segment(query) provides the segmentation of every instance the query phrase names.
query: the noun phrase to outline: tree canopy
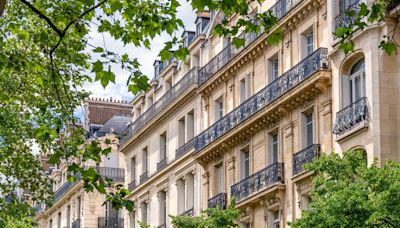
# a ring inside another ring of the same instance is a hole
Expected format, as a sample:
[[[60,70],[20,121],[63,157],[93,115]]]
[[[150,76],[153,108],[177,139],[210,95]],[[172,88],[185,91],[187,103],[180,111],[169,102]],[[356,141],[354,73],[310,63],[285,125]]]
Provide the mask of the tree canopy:
[[[113,202],[114,207],[132,209],[133,203],[124,199],[128,191],[120,186],[115,186],[103,179],[94,169],[84,170],[83,161],[92,160],[99,163],[101,156],[110,153],[109,149],[100,148],[96,140],[86,145],[85,131],[76,124],[77,120],[74,111],[90,93],[81,88],[86,83],[93,83],[98,81],[105,87],[110,83],[115,83],[115,70],[112,66],[116,64],[130,75],[126,85],[133,94],[149,89],[148,77],[139,70],[140,59],[130,58],[128,54],[118,53],[103,46],[93,45],[88,33],[93,29],[111,36],[107,42],[120,41],[124,44],[151,48],[153,40],[160,34],[169,34],[171,39],[160,53],[161,59],[168,59],[173,55],[179,59],[183,59],[189,51],[182,45],[184,41],[174,32],[183,28],[183,22],[177,15],[177,10],[180,4],[178,0],[155,1],[151,0],[71,0],[65,1],[43,0],[0,0],[0,177],[0,191],[3,196],[18,188],[25,189],[31,193],[31,201],[36,202],[51,201],[51,180],[43,174],[39,158],[32,151],[33,145],[38,145],[41,154],[50,156],[49,163],[56,164],[62,160],[69,162],[70,181],[73,181],[76,173],[81,173],[87,191],[99,191],[107,195],[106,199]],[[244,44],[244,39],[234,38],[240,31],[259,32],[262,28],[269,33],[278,21],[270,11],[259,13],[249,14],[252,5],[264,1],[246,0],[192,0],[191,4],[194,11],[210,10],[224,13],[225,18],[213,31],[218,35],[232,37],[233,44],[239,46]],[[362,9],[357,15],[357,19],[349,28],[339,29],[335,34],[341,38],[341,48],[347,52],[351,51],[353,29],[363,29],[368,25],[362,22],[367,17],[369,23],[385,20],[386,7],[387,1],[378,1],[371,6]],[[396,52],[398,46],[389,34],[378,45],[389,54]],[[4,201],[0,201],[0,220],[6,221],[12,213],[4,205]],[[277,28],[268,43],[276,44],[283,35],[283,31]],[[235,25],[229,24],[229,18],[234,15],[239,15],[239,19]],[[117,190],[112,194],[104,191],[105,187],[112,187]]]
[[[293,227],[400,227],[400,163],[393,161],[389,161],[380,169],[375,162],[369,166],[367,164],[366,155],[361,151],[348,151],[341,158],[338,154],[322,155],[319,159],[308,165],[307,169],[313,171],[311,196],[312,200],[308,205],[306,210],[302,212],[301,218],[290,224]]]

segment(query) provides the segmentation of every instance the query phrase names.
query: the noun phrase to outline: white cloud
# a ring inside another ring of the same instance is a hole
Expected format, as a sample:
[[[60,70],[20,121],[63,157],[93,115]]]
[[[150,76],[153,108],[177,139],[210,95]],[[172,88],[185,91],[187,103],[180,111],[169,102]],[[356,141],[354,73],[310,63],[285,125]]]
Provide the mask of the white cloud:
[[[153,64],[154,60],[158,58],[159,51],[163,48],[164,42],[169,40],[169,36],[164,35],[157,37],[152,41],[150,50],[143,48],[130,45],[124,47],[123,43],[115,41],[109,36],[106,34],[101,34],[97,32],[97,28],[94,28],[90,34],[91,39],[90,44],[97,46],[103,47],[104,45],[110,50],[121,54],[126,53],[132,58],[138,58],[141,65],[140,70],[150,78],[152,78],[154,73]],[[82,88],[89,92],[90,92],[92,97],[99,97],[106,98],[113,97],[113,99],[122,99],[129,100],[134,97],[128,90],[126,84],[128,77],[129,76],[116,65],[112,66],[112,67],[116,76],[116,80],[115,84],[110,83],[106,88],[103,88],[99,82],[92,83],[88,83]],[[184,22],[186,30],[194,30],[195,27],[194,22],[196,16],[188,2],[184,0],[180,0],[181,5],[178,9],[178,17]],[[182,31],[177,31],[177,35],[181,35]]]

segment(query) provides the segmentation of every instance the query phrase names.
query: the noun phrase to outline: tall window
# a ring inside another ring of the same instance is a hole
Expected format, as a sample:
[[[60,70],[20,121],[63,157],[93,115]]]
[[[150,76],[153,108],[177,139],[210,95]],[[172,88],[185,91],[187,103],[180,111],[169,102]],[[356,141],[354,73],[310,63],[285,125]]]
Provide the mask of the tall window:
[[[136,159],[137,158],[133,157],[131,159],[131,182],[135,181],[136,173]]]
[[[364,59],[361,59],[353,66],[350,72],[350,78],[349,76],[350,81],[350,85],[351,103],[353,103],[358,100],[365,96],[365,68]]]
[[[57,218],[57,227],[60,228],[61,228],[61,212],[59,212]]]
[[[76,205],[76,210],[77,218],[80,218],[81,216],[81,197],[78,197],[76,201],[77,202]]]
[[[358,2],[362,2],[358,0],[339,0],[339,13],[342,13],[346,11],[353,5]]]
[[[136,211],[134,211],[130,213],[130,228],[135,228],[135,219],[136,221],[135,217],[136,219],[135,212]]]
[[[224,165],[220,164],[216,166],[215,167],[215,194],[218,194],[224,192],[224,173],[223,166]]]
[[[162,160],[166,159],[167,147],[167,137],[166,132],[165,132],[160,135],[160,161],[164,161]]]
[[[187,140],[191,140],[194,136],[194,110],[191,110],[187,115]]]
[[[67,227],[70,227],[71,223],[71,207],[69,204],[67,207],[67,219],[66,217],[67,223]]]
[[[270,58],[268,62],[269,74],[269,82],[271,82],[278,78],[279,76],[279,63],[278,54],[275,54],[274,56]]]
[[[177,191],[178,195],[177,200],[178,206],[177,204],[178,210],[178,214],[183,214],[181,213],[185,212],[185,204],[186,204],[185,200],[186,196],[185,191],[185,180],[181,179],[180,178],[177,182],[176,187],[177,185]]]
[[[272,164],[278,162],[279,150],[279,144],[278,137],[278,133],[274,133],[270,135],[270,144],[271,152],[269,158],[269,164]]]
[[[216,100],[215,101],[215,106],[214,104],[215,110],[215,122],[222,118],[223,116],[223,98],[222,96]]]
[[[52,228],[53,226],[52,219],[50,219],[49,224],[49,228]]]
[[[185,117],[182,117],[178,122],[178,145],[180,148],[183,144],[184,146],[185,140]]]
[[[273,211],[272,214],[273,218],[272,216],[273,220],[273,226],[271,227],[275,228],[279,228],[280,226],[280,218],[279,211],[277,210],[275,211]]]
[[[142,202],[141,205],[141,222],[146,223],[147,223],[148,219],[148,206],[146,202]]]
[[[166,192],[164,191],[160,191],[159,194],[159,225],[165,225],[166,223],[166,218],[167,214],[166,207]]]
[[[242,103],[248,99],[250,95],[251,86],[250,79],[251,81],[250,74],[248,74],[240,80],[239,84],[240,96],[240,103]]]
[[[304,115],[305,135],[304,134],[305,142],[305,147],[311,146],[314,142],[314,130],[313,117],[313,113],[311,112]]]
[[[312,54],[314,50],[314,35],[312,29],[311,31],[305,34],[305,38],[306,44],[305,42],[306,50],[306,56],[304,56],[304,57],[308,56]]]
[[[145,147],[142,152],[142,166],[143,166],[142,170],[142,174],[146,173],[148,170],[148,152],[147,147]]]
[[[249,148],[247,147],[241,150],[241,179],[245,179],[245,178],[249,177],[250,173],[250,163]]]

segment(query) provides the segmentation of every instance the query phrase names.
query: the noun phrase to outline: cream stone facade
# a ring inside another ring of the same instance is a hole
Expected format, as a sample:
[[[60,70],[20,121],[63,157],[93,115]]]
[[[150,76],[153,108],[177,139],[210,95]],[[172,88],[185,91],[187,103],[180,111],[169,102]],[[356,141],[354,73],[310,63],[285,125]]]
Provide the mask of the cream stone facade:
[[[225,17],[219,13],[212,12],[208,15],[199,15],[196,24],[197,32],[184,32],[190,53],[186,61],[182,62],[173,59],[165,62],[155,61],[155,78],[150,91],[135,98],[131,124],[124,134],[120,150],[126,157],[128,181],[127,185],[132,192],[128,197],[136,202],[136,212],[125,214],[125,226],[138,227],[138,221],[144,221],[152,227],[172,227],[168,215],[179,215],[192,208],[194,216],[206,208],[220,206],[224,208],[229,200],[234,197],[242,214],[238,222],[243,227],[287,227],[287,223],[300,217],[310,200],[311,172],[304,172],[303,165],[321,154],[335,152],[341,154],[350,149],[363,149],[366,153],[370,164],[376,157],[381,164],[388,159],[399,160],[400,132],[399,119],[400,57],[386,55],[378,46],[383,35],[393,31],[399,7],[391,6],[387,22],[374,25],[363,31],[357,31],[354,40],[356,52],[346,56],[338,47],[338,42],[332,35],[338,25],[346,25],[351,18],[345,13],[349,10],[357,10],[361,1],[370,5],[375,1],[347,0],[334,1],[316,0],[278,0],[255,4],[251,8],[259,13],[270,9],[278,19],[278,26],[283,29],[283,40],[276,46],[269,45],[266,40],[275,31],[244,34],[239,34],[246,39],[245,47],[235,48],[227,38],[216,37],[209,31]],[[196,80],[187,85],[187,74],[195,74]],[[233,17],[229,19],[233,24],[238,18]],[[178,90],[183,83],[186,89]]]
[[[52,206],[46,205],[35,205],[36,211],[36,220],[40,228],[70,228],[97,227],[101,228],[114,227],[114,228],[123,227],[123,212],[114,209],[109,202],[103,206],[105,200],[105,196],[96,191],[90,192],[85,191],[83,182],[78,174],[76,181],[72,183],[67,181],[68,175],[68,164],[65,160],[54,166],[49,167],[47,156],[42,159],[43,167],[47,167],[46,173],[50,176],[53,182],[54,198],[54,202]],[[85,123],[82,127],[87,130],[87,143],[90,143],[94,137],[99,141],[102,148],[111,147],[111,151],[107,156],[103,156],[99,165],[97,167],[94,161],[87,161],[81,165],[87,168],[95,168],[104,178],[111,179],[117,184],[125,184],[125,157],[122,153],[118,151],[119,143],[119,139],[115,136],[125,129],[130,117],[124,116],[125,112],[129,114],[133,106],[124,101],[119,101],[93,98],[85,101]],[[111,143],[107,145],[105,143],[106,138]]]

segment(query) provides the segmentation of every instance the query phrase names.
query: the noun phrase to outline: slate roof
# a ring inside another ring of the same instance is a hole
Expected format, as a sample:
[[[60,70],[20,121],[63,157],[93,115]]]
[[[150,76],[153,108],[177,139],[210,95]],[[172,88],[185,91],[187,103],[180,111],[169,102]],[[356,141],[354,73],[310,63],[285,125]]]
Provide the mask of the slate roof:
[[[114,116],[109,119],[109,120],[105,122],[101,129],[97,132],[97,136],[99,137],[104,136],[109,133],[111,128],[113,128],[114,133],[118,134],[122,133],[122,131],[126,129],[127,126],[131,119],[131,117],[129,116],[122,116],[114,115]]]

